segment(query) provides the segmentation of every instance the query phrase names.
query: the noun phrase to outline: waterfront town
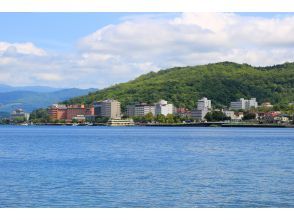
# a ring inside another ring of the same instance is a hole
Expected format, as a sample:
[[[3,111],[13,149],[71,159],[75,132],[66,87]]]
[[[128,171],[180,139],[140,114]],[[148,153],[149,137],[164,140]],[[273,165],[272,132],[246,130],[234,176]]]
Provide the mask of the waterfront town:
[[[54,104],[46,110],[49,118],[49,122],[41,123],[34,121],[32,116],[21,109],[17,109],[11,113],[10,122],[24,125],[33,124],[64,125],[101,125],[120,126],[143,125],[187,125],[210,125],[227,124],[241,125],[245,123],[249,124],[266,125],[293,125],[293,114],[288,114],[282,111],[274,110],[273,105],[269,102],[264,102],[260,106],[255,98],[247,99],[241,98],[238,100],[231,102],[229,107],[225,108],[213,108],[211,102],[208,98],[204,97],[197,101],[197,107],[191,110],[181,107],[177,107],[165,100],[160,100],[156,103],[152,104],[142,103],[135,103],[127,105],[124,111],[122,111],[120,102],[116,100],[110,99],[92,102],[92,105],[87,106],[83,104],[68,105],[62,104]],[[293,103],[289,103],[290,108],[293,109]]]

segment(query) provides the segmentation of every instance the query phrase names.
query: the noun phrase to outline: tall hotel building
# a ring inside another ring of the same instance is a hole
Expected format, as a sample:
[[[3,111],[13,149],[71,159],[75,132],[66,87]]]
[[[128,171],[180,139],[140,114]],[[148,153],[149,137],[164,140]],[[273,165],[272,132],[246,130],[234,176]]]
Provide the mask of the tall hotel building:
[[[85,115],[85,110],[86,110],[84,105],[83,104],[81,105],[71,105],[67,106],[67,120],[69,121],[71,120],[78,115]]]
[[[211,107],[211,100],[210,100],[205,97],[203,97],[203,98],[197,101],[197,109],[192,110],[191,114],[192,118],[200,121],[204,120],[205,117],[208,112],[210,111]]]
[[[119,101],[115,100],[107,99],[108,100],[94,102],[93,107],[94,105],[94,114],[97,116],[104,117],[108,117],[113,119],[117,119],[121,118],[121,106]]]
[[[48,113],[49,115],[51,120],[62,120],[71,121],[71,120],[79,115],[88,116],[90,116],[94,115],[94,109],[95,108],[91,107],[86,108],[85,105],[68,105],[68,106],[61,104],[54,104],[48,109]]]
[[[248,110],[252,108],[256,108],[258,107],[258,103],[256,102],[256,98],[252,98],[249,100],[243,99],[245,98],[240,98],[239,101],[231,102],[230,105],[230,109],[234,110],[238,110],[242,109],[244,110]]]
[[[65,120],[67,117],[67,107],[66,105],[58,104],[54,104],[48,109],[48,113],[51,120]]]
[[[127,116],[131,117],[136,116],[144,116],[148,114],[149,113],[153,113],[151,114],[155,115],[155,106],[153,105],[149,105],[145,103],[140,103],[142,104],[128,105],[126,108],[126,112]]]

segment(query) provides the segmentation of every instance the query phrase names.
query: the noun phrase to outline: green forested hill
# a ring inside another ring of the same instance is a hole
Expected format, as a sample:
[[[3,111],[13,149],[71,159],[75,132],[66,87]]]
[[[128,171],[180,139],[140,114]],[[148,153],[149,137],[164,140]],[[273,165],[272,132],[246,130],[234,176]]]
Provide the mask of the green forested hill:
[[[64,103],[91,103],[95,100],[100,100],[110,98],[117,99],[122,103],[122,107],[129,103],[136,102],[144,102],[151,103],[156,102],[160,99],[164,99],[175,104],[178,107],[186,107],[191,109],[196,106],[197,99],[205,96],[212,100],[214,105],[228,105],[229,102],[243,97],[245,98],[256,97],[258,102],[270,101],[275,104],[289,103],[294,101],[294,63],[289,63],[268,67],[255,67],[245,64],[239,64],[228,62],[196,66],[190,67],[179,67],[148,73],[126,83],[121,83],[85,96],[77,97],[69,100]]]

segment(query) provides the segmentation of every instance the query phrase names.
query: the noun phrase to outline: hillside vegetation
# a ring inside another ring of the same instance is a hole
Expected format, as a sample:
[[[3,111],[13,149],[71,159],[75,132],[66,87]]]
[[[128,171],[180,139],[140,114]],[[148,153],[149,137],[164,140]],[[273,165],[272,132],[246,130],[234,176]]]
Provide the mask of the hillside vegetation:
[[[212,100],[213,104],[217,106],[228,105],[231,101],[236,100],[242,97],[247,98],[256,97],[259,103],[267,101],[277,104],[289,103],[294,101],[294,63],[289,63],[268,67],[255,67],[245,64],[238,64],[230,62],[224,62],[220,63],[189,67],[177,67],[156,72],[151,72],[126,83],[122,83],[103,89],[85,96],[78,97],[70,99],[63,103],[82,103],[89,104],[96,100],[101,100],[111,98],[119,100],[124,108],[127,104],[135,102],[143,102],[152,103],[156,102],[160,99],[164,99],[175,104],[178,107],[185,107],[190,109],[196,106],[197,99],[205,96]]]

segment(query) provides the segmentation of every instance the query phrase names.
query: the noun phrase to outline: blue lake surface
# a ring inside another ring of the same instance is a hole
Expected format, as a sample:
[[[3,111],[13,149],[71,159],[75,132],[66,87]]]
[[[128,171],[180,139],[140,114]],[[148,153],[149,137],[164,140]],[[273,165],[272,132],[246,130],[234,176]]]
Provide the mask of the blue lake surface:
[[[278,128],[190,128],[160,127],[69,127],[39,126],[0,126],[0,207],[294,207],[294,129]]]

